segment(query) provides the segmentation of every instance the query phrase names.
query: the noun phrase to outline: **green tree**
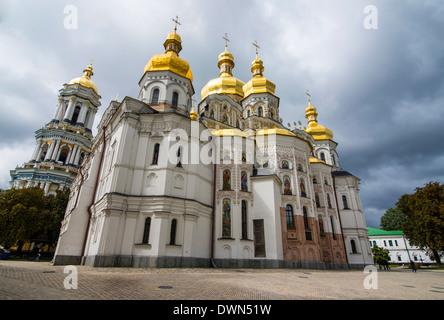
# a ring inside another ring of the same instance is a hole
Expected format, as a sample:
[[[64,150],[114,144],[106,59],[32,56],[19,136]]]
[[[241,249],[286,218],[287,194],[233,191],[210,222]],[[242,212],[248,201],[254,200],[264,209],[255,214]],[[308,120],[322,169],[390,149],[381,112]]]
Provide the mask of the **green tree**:
[[[402,230],[411,244],[430,251],[438,264],[441,264],[439,252],[444,250],[444,185],[437,182],[429,182],[423,187],[417,187],[415,193],[411,194],[405,194],[401,196],[396,204],[402,214],[406,215],[406,219],[402,226]]]
[[[376,245],[375,244],[372,248],[372,253],[374,262],[376,263],[381,260],[391,261],[389,254],[391,252],[387,249],[379,247]]]
[[[0,244],[6,247],[17,245],[20,251],[23,244],[27,242],[41,242],[51,244],[56,243],[60,228],[60,224],[64,214],[69,195],[69,190],[59,191],[56,196],[45,196],[43,190],[39,188],[35,187],[31,188],[2,190],[0,194]]]
[[[382,229],[387,231],[398,230],[402,230],[402,226],[403,224],[406,220],[406,216],[401,213],[399,209],[400,208],[394,207],[396,208],[389,208],[381,218],[380,221],[380,225]]]

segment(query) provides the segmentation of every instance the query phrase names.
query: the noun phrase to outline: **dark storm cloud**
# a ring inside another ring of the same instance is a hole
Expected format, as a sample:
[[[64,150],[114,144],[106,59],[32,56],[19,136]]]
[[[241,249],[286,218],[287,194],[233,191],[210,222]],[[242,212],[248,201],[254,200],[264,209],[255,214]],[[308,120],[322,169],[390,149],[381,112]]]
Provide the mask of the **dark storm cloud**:
[[[66,30],[63,25],[66,15],[63,10],[68,3],[51,1],[6,1],[0,2],[0,40],[5,46],[0,53],[0,83],[1,111],[0,148],[11,148],[11,144],[18,147],[14,162],[2,163],[1,187],[7,187],[9,170],[32,155],[34,131],[50,120],[55,109],[58,91],[64,83],[82,74],[83,68],[94,58],[94,81],[102,97],[102,105],[96,119],[96,125],[110,101],[119,95],[119,101],[125,96],[137,97],[139,81],[145,65],[152,55],[163,52],[163,43],[167,34],[173,30],[172,18],[178,14],[182,24],[178,30],[183,42],[183,50],[179,55],[190,63],[194,77],[195,98],[199,101],[201,89],[209,80],[218,76],[217,57],[224,49],[223,35],[227,33],[230,40],[228,47],[235,57],[234,75],[246,83],[251,77],[251,63],[255,57],[254,40],[260,44],[259,56],[264,62],[266,77],[276,83],[276,93],[280,100],[280,113],[284,124],[300,121],[305,125],[306,89],[312,93],[312,103],[317,109],[319,123],[333,130],[342,167],[361,179],[361,198],[368,225],[378,227],[380,217],[404,193],[409,193],[429,180],[444,181],[444,144],[442,124],[444,117],[444,43],[441,39],[444,32],[444,5],[439,1],[309,1],[227,1],[223,2],[209,1],[72,1],[78,10],[78,30]],[[363,27],[364,7],[369,4],[375,5],[378,15],[378,30],[368,30]],[[27,141],[29,151],[25,153],[22,138]]]

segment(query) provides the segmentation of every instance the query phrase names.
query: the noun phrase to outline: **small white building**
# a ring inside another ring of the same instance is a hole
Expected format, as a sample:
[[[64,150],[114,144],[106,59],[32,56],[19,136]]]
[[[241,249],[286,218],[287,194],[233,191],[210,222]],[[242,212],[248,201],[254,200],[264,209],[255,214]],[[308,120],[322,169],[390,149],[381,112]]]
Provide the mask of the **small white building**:
[[[390,250],[390,258],[392,263],[404,264],[413,261],[419,263],[435,263],[435,261],[431,260],[429,256],[425,250],[422,250],[418,247],[411,245],[402,231],[388,231],[375,228],[367,227],[370,244],[371,247],[376,246]]]

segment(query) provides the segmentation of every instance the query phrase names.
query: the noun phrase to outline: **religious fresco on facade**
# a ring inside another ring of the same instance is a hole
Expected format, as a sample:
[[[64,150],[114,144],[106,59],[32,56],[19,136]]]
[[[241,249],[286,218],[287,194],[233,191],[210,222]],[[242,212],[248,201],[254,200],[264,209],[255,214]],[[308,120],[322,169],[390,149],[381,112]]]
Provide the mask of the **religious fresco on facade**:
[[[248,191],[247,180],[247,173],[244,171],[242,171],[241,174],[241,191]]]
[[[282,163],[282,169],[289,169],[289,164],[287,160],[283,160]]]
[[[223,171],[223,190],[231,190],[231,173],[229,169]]]
[[[291,185],[291,181],[289,177],[288,176],[284,176],[283,178],[284,190],[284,194],[286,195],[290,195],[292,194]]]
[[[303,179],[300,179],[300,189],[301,195],[302,197],[306,197],[307,195],[305,187],[305,184]]]
[[[223,206],[222,225],[222,237],[231,237],[231,200],[229,199],[223,199]]]

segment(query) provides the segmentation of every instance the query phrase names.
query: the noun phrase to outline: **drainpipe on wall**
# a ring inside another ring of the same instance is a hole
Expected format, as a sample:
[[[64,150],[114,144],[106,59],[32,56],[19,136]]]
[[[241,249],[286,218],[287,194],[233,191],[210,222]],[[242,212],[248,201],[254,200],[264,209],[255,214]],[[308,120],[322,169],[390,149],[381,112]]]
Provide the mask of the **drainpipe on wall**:
[[[217,265],[215,264],[214,257],[214,249],[215,241],[214,243],[215,231],[215,207],[216,203],[215,199],[216,195],[216,175],[217,165],[218,164],[214,163],[213,182],[213,195],[212,214],[212,223],[211,242],[211,256],[210,260],[213,267],[213,268],[217,268]]]
[[[103,147],[102,147],[100,160],[97,174],[93,193],[93,198],[87,210],[89,215],[87,226],[84,238],[82,251],[81,258],[83,258],[85,254],[87,239],[89,231],[91,218],[92,216],[91,208],[94,204],[96,199],[96,194],[98,186],[99,179],[101,172],[104,155],[106,147],[106,126],[102,126],[103,134]]]

